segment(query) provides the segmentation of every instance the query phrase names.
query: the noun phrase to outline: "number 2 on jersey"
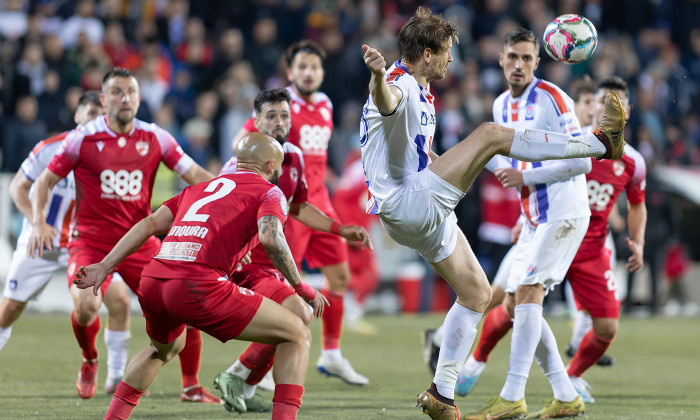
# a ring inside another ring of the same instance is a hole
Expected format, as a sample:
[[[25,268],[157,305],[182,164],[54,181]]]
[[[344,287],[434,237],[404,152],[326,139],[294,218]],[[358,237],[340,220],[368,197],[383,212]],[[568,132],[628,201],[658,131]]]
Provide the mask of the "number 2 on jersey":
[[[197,213],[201,208],[207,204],[222,198],[231,193],[236,186],[234,181],[224,178],[219,178],[210,182],[204,190],[204,192],[214,192],[220,184],[221,188],[213,194],[200,199],[193,203],[183,217],[181,221],[192,222],[206,222],[210,215],[205,213]]]

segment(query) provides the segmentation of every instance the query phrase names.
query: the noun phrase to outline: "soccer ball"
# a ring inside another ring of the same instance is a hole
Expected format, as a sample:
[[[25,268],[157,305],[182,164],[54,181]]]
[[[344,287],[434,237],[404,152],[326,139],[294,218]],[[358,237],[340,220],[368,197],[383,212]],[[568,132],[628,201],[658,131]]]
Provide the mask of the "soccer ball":
[[[546,51],[550,57],[557,61],[569,64],[581,63],[590,57],[596,48],[598,39],[596,30],[591,21],[584,17],[576,14],[565,14],[554,19],[546,28],[544,34],[544,46]]]

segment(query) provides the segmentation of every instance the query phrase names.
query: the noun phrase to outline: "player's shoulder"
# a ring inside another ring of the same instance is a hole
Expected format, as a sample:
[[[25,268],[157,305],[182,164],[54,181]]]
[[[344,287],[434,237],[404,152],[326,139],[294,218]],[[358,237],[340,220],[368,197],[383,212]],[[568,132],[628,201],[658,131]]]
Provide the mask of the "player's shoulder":
[[[622,158],[624,162],[628,163],[632,162],[635,166],[646,167],[646,165],[643,156],[635,148],[628,144],[625,144],[624,149],[624,154]]]
[[[540,79],[534,87],[538,93],[544,94],[544,97],[550,98],[557,111],[562,114],[573,110],[573,100],[559,87],[553,83],[542,79]]]
[[[134,126],[135,130],[138,130],[143,132],[156,134],[161,131],[165,131],[155,123],[151,122],[151,123],[141,120],[134,118]]]
[[[298,156],[303,162],[303,153],[301,149],[297,146],[289,142],[285,142],[283,145],[283,151],[285,155],[289,155],[297,157]]]
[[[41,153],[60,148],[66,136],[68,135],[69,131],[65,131],[43,140],[37,143],[32,150],[32,152],[36,157]]]

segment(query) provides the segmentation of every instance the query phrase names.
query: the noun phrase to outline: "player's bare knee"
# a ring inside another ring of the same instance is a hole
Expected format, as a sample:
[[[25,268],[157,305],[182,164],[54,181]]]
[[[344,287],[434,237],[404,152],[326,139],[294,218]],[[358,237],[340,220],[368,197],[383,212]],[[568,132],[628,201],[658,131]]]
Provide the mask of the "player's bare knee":
[[[350,281],[350,275],[349,271],[345,272],[341,272],[334,276],[328,278],[328,281],[331,291],[336,292],[344,292],[347,288]]]
[[[605,339],[610,340],[614,339],[617,333],[618,327],[617,323],[606,323],[602,325],[594,325],[594,333],[600,337]]]
[[[0,306],[0,328],[6,328],[10,326],[21,314],[26,306],[26,302],[21,302],[5,298],[4,297]]]
[[[291,296],[282,303],[282,305],[291,311],[300,318],[305,325],[309,325],[313,318],[313,312],[311,308],[307,303],[302,301],[297,295]]]
[[[295,318],[291,326],[291,341],[295,342],[308,350],[310,348],[311,340],[311,335],[310,331],[307,326],[303,324],[302,320],[299,318]]]

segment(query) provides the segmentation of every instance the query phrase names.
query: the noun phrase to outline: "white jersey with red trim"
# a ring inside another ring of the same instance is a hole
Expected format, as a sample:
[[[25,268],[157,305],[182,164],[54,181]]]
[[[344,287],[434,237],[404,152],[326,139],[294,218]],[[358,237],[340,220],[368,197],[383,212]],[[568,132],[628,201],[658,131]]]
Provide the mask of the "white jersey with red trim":
[[[402,64],[397,60],[386,72],[387,85],[397,87],[403,93],[394,113],[382,116],[370,96],[364,106],[361,121],[361,151],[365,177],[371,196],[367,206],[367,212],[371,214],[379,214],[381,202],[396,188],[403,184],[403,178],[426,169],[431,162],[430,152],[436,125],[435,109],[433,103],[434,97],[430,94],[429,85],[423,88]]]
[[[536,162],[522,162],[515,159],[509,159],[511,167],[522,171],[525,185],[520,188],[521,204],[521,212],[529,225],[533,226],[550,221],[590,216],[586,185],[585,173],[590,170],[590,159],[571,159]],[[493,116],[495,123],[518,130],[533,129],[546,130],[576,136],[582,135],[581,128],[574,112],[574,101],[558,87],[544,80],[534,78],[520,97],[514,98],[509,90],[501,94],[493,103]]]
[[[52,188],[46,211],[46,222],[60,233],[54,238],[53,243],[54,248],[65,248],[68,242],[73,209],[75,204],[76,187],[73,172],[71,172]],[[55,156],[62,151],[63,141],[69,132],[63,132],[53,137],[43,140],[36,145],[21,165],[21,170],[28,179],[34,182]],[[18,248],[27,246],[33,230],[33,226],[25,216],[21,232],[18,238]],[[29,200],[33,199],[35,188],[34,183],[29,192]]]

